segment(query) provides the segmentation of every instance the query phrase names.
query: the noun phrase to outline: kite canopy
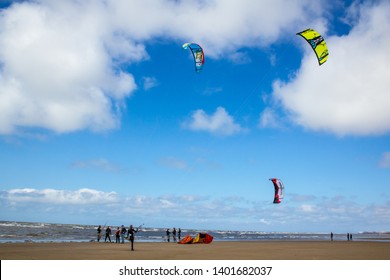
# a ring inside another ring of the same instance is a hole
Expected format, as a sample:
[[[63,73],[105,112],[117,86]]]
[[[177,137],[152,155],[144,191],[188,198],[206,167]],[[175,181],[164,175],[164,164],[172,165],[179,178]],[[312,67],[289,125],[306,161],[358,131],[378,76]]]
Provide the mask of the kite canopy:
[[[198,44],[194,43],[186,43],[182,45],[183,49],[190,49],[193,55],[194,60],[195,64],[195,70],[196,72],[200,72],[202,70],[204,63],[204,54],[203,50]]]
[[[181,244],[192,244],[193,240],[193,239],[189,233],[188,235],[187,235],[177,243]]]
[[[272,184],[273,182],[275,192],[273,204],[277,204],[281,203],[281,199],[283,199],[284,193],[284,187],[280,179],[275,178],[271,178]]]
[[[328,57],[328,49],[325,41],[323,37],[316,31],[312,29],[307,29],[303,31],[296,34],[301,36],[310,44],[316,55],[319,63],[319,65],[321,65],[327,61]]]
[[[196,237],[194,238],[192,238],[189,234],[182,239],[177,243],[181,244],[208,244],[212,242],[214,237],[206,233],[198,233]]]

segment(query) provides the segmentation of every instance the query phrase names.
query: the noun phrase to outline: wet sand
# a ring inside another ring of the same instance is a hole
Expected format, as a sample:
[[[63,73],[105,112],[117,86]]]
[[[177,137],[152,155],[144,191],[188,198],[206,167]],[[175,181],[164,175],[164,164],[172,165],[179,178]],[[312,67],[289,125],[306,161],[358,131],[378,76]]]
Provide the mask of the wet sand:
[[[97,242],[75,243],[6,243],[0,244],[0,260],[7,260],[253,260],[390,260],[390,242],[380,242],[360,241],[356,242],[338,241],[283,241],[249,242],[220,242],[216,241],[210,244],[190,244],[184,245],[173,243],[148,243],[136,242],[134,246],[135,250],[131,252],[129,243],[121,244]]]

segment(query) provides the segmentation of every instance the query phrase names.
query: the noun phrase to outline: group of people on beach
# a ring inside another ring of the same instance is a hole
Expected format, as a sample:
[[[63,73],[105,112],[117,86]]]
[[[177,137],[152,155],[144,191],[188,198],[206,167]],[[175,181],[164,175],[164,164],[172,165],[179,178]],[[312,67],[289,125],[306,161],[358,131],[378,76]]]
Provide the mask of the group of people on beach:
[[[141,228],[139,226],[136,230],[131,224],[127,230],[123,224],[121,227],[117,227],[116,231],[115,232],[115,243],[120,243],[124,244],[125,243],[125,239],[128,239],[131,243],[131,249],[133,252],[134,248],[134,234],[138,232]],[[177,242],[177,240],[181,240],[181,230],[179,227],[177,231],[175,227],[174,227],[171,232],[169,228],[166,231],[166,238],[167,242],[170,242],[170,237],[172,233],[173,242]],[[105,227],[105,235],[104,242],[112,242],[111,239],[112,231],[109,225],[108,227]],[[97,229],[97,243],[98,241],[99,243],[102,238],[102,234],[103,228],[100,224]]]
[[[128,239],[131,243],[131,250],[134,250],[134,234],[139,231],[139,228],[135,229],[134,228],[131,224],[127,230],[123,224],[121,227],[117,227],[115,234],[116,239],[115,243],[120,243],[124,244],[124,238]],[[108,225],[105,230],[105,238],[104,242],[112,242],[111,239],[112,230]],[[102,227],[100,224],[97,229],[97,242],[100,242],[100,240],[102,236]]]
[[[180,242],[181,238],[181,230],[179,227],[177,231],[176,230],[175,226],[172,230],[172,237],[174,242],[177,242],[176,235],[177,233],[178,235],[178,239]],[[169,227],[166,231],[166,238],[167,242],[170,242],[170,237],[171,233]]]

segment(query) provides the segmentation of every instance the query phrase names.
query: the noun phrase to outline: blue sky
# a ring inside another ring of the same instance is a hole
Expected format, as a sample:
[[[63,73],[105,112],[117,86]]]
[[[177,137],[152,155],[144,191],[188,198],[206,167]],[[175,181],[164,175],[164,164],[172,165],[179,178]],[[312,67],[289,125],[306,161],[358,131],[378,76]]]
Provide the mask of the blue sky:
[[[222,1],[167,1],[51,1],[1,1],[0,22],[0,220],[95,224],[144,224],[151,227],[172,227],[233,230],[339,232],[352,231],[390,231],[390,59],[388,52],[390,45],[390,3],[386,1]],[[320,67],[310,46],[295,33],[313,27],[325,37],[330,53],[328,61]],[[205,64],[202,73],[195,73],[191,54],[180,47],[186,42],[198,42],[205,51]],[[285,184],[285,197],[281,204],[273,205],[272,177],[280,178]]]

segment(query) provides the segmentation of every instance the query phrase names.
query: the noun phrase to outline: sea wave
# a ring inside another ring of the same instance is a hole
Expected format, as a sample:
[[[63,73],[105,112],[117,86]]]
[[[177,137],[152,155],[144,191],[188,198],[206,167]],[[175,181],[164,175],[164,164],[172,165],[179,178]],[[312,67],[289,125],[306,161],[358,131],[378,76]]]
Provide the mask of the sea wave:
[[[67,224],[59,224],[7,221],[0,221],[0,243],[11,242],[95,242],[97,237],[97,226],[91,225]],[[182,229],[181,238],[189,234],[194,236],[199,232],[206,232],[213,236],[215,241],[264,241],[287,240],[303,241],[306,240],[317,240],[321,241],[330,240],[330,233],[292,232],[275,232],[253,231],[210,230]],[[166,242],[166,228],[146,227],[142,227],[135,237],[137,241],[148,242]],[[375,241],[390,242],[390,234],[382,232],[373,232],[365,233],[359,232],[353,233],[353,240]],[[347,240],[347,235],[346,234],[334,234],[334,241],[343,240]],[[115,230],[117,226],[110,226],[112,230],[111,240],[115,242]],[[173,238],[171,234],[171,242]],[[104,241],[104,234],[102,240]]]

